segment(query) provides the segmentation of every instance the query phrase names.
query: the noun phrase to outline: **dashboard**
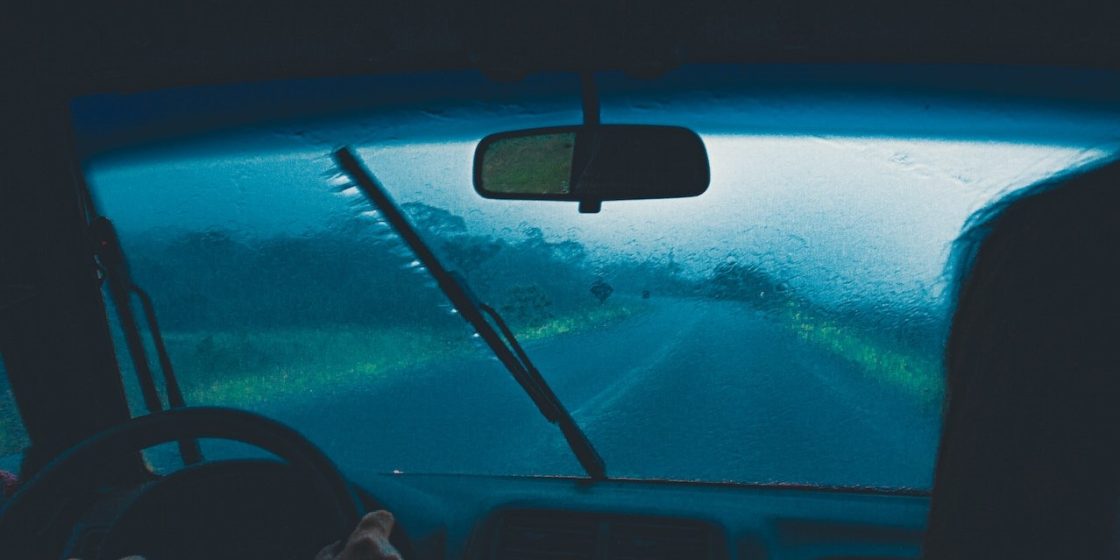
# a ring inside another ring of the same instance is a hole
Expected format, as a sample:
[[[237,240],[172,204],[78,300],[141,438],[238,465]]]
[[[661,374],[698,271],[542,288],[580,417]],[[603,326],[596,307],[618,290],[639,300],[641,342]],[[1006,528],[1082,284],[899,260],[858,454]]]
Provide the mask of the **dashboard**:
[[[616,559],[650,559],[675,558],[769,560],[775,559],[836,560],[918,558],[929,501],[928,495],[916,492],[891,493],[872,490],[844,490],[700,483],[623,480],[596,481],[562,478],[403,474],[371,476],[360,484],[375,491],[380,502],[394,512],[414,546],[413,554],[422,558],[461,558],[473,560]]]

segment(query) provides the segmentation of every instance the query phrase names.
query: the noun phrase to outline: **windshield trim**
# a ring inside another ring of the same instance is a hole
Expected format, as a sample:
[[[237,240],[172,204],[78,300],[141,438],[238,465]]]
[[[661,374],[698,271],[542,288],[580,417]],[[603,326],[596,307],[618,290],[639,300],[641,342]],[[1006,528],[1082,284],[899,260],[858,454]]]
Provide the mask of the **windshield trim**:
[[[579,476],[556,474],[497,474],[410,471],[406,472],[382,472],[377,475],[399,479],[414,478],[476,479],[499,480],[534,480],[568,482],[584,485],[612,483],[675,486],[698,488],[776,491],[799,491],[835,494],[858,494],[862,495],[928,498],[932,495],[931,490],[901,487],[826,485],[815,485],[807,483],[714,481],[665,478],[643,478],[623,476],[613,476],[607,479],[595,481]]]

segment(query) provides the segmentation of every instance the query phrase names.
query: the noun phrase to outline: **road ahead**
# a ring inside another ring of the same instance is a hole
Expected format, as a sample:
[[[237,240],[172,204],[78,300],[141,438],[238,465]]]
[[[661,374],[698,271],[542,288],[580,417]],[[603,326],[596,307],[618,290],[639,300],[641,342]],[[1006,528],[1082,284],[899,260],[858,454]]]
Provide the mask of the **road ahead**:
[[[735,301],[653,300],[655,309],[598,332],[562,336],[528,346],[529,353],[605,459],[609,476],[915,487],[929,486],[938,429],[937,411],[919,408],[917,402],[864,376],[840,358],[811,346]],[[492,357],[433,365],[360,392],[330,393],[309,398],[298,406],[280,405],[261,410],[305,432],[347,470],[513,474],[582,474],[557,429],[543,419],[517,385]]]

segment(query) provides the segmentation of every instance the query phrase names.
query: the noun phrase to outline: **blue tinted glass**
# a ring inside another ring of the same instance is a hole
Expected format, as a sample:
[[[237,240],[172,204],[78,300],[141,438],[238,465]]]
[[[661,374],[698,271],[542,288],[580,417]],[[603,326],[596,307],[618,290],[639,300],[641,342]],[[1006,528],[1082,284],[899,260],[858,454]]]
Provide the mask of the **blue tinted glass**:
[[[7,470],[11,472],[18,472],[20,459],[23,451],[27,444],[27,436],[13,398],[8,381],[7,372],[1,358],[0,361],[0,469]]]
[[[942,337],[947,314],[945,266],[951,244],[970,213],[1005,192],[1113,153],[1103,142],[1101,120],[1019,109],[1016,118],[1064,126],[1060,140],[1010,139],[1000,111],[941,107],[1004,131],[1000,139],[849,132],[852,106],[829,100],[785,102],[780,110],[832,119],[838,129],[823,135],[753,132],[749,115],[774,119],[773,106],[738,99],[605,101],[604,120],[691,125],[703,135],[711,159],[712,186],[695,199],[607,203],[600,215],[580,215],[570,204],[484,200],[471,189],[471,156],[477,139],[498,129],[572,123],[579,115],[540,100],[529,90],[515,106],[468,98],[455,110],[355,115],[349,122],[302,120],[300,136],[287,124],[209,136],[136,155],[93,158],[88,175],[104,212],[118,224],[136,276],[156,300],[168,345],[190,403],[246,406],[301,428],[347,469],[504,474],[580,474],[564,442],[455,313],[422,267],[354,189],[347,189],[328,157],[333,146],[351,142],[451,269],[461,272],[478,296],[505,314],[540,369],[605,458],[611,476],[649,478],[928,488],[939,431]],[[929,131],[926,107],[899,101],[890,109]],[[737,132],[725,117],[731,113],[744,125]]]

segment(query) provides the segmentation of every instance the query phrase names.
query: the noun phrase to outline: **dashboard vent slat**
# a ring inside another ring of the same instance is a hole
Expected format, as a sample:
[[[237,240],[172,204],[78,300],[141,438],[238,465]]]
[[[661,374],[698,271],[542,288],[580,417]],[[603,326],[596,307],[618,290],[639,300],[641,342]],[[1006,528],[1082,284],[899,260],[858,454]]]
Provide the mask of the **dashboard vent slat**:
[[[607,557],[613,560],[651,560],[683,558],[711,558],[710,539],[710,529],[704,525],[689,523],[638,522],[624,521],[613,525],[610,532]]]
[[[513,510],[505,512],[500,516],[490,559],[495,560],[650,560],[687,558],[692,559],[714,558],[715,554],[716,531],[711,525],[698,521],[651,517],[593,513]]]
[[[511,512],[503,518],[496,548],[493,556],[494,560],[594,560],[597,543],[597,526],[594,520],[576,518],[569,515],[557,515],[535,512],[530,514],[519,512]]]

